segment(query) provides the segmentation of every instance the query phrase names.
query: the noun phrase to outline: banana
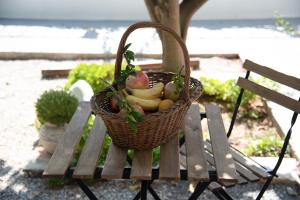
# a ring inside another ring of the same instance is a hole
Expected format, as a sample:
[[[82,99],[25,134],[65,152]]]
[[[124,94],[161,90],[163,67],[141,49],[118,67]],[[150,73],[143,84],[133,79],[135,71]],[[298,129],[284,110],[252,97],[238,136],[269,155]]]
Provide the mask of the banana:
[[[163,87],[164,89],[164,84],[161,82],[160,82],[156,84],[151,88],[147,89],[135,89],[127,88],[132,95],[143,99],[155,99],[160,97],[162,93]]]
[[[161,101],[161,99],[160,98],[150,99],[144,99],[131,95],[127,95],[126,98],[127,101],[131,104],[137,103],[138,104],[144,109],[142,110],[149,111],[154,111],[158,109],[158,106]]]

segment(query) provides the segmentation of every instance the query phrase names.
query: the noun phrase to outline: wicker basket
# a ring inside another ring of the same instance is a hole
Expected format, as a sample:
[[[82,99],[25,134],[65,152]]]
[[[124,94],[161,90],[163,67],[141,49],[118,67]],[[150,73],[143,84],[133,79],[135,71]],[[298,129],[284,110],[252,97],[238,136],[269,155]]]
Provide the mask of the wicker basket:
[[[175,102],[171,108],[165,111],[152,113],[143,116],[143,121],[137,124],[138,133],[134,133],[127,123],[123,119],[120,114],[113,113],[109,101],[106,97],[106,93],[111,90],[107,88],[95,94],[91,99],[91,106],[94,113],[101,116],[106,126],[114,144],[120,147],[124,148],[140,150],[150,149],[159,146],[178,134],[178,129],[182,127],[186,113],[192,101],[198,99],[202,92],[202,86],[199,81],[190,77],[189,57],[187,49],[181,38],[171,29],[158,23],[148,22],[140,22],[130,26],[123,35],[119,44],[115,66],[115,80],[117,80],[120,74],[124,45],[125,47],[126,40],[130,33],[139,28],[144,28],[153,27],[170,33],[177,41],[180,45],[183,51],[185,68],[184,87],[181,97]],[[171,79],[174,73],[164,72],[147,72],[151,86],[158,82],[168,83]]]

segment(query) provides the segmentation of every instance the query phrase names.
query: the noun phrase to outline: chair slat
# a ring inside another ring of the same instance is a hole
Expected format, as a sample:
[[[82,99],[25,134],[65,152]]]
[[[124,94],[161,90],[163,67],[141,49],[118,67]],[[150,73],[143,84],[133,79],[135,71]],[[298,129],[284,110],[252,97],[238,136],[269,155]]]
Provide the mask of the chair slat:
[[[80,140],[81,136],[83,132],[83,129],[87,122],[91,114],[90,102],[80,102],[80,103],[69,124],[66,130],[66,132],[62,140],[58,144],[53,155],[50,160],[47,167],[44,171],[43,176],[63,176],[68,168],[73,157],[73,155],[76,146]]]
[[[188,176],[189,180],[193,180],[204,181],[208,180],[209,178],[207,163],[205,159],[203,140],[200,113],[199,109],[200,109],[198,104],[192,104],[189,110],[185,119],[185,139],[187,154],[187,160]]]
[[[205,107],[207,118],[210,137],[211,138],[213,154],[216,166],[217,176],[218,174],[218,179],[222,181],[230,181],[235,182],[237,181],[236,170],[233,159],[232,155],[230,152],[230,150],[222,118],[221,116],[219,107],[215,105],[211,104],[206,104]]]
[[[123,172],[126,159],[127,155],[127,149],[123,149],[119,147],[116,146],[112,143],[109,148],[109,150],[104,164],[102,173],[101,178],[106,179],[121,179],[122,177]]]
[[[152,165],[152,150],[147,150],[141,151],[135,150],[134,153],[132,165],[132,169],[131,173],[130,178],[140,180],[149,180],[151,179]]]
[[[180,173],[179,154],[179,140],[177,136],[176,136],[172,138],[168,141],[168,142],[160,146],[160,156],[159,173],[159,177],[160,179],[169,180],[179,180],[180,178]]]
[[[239,162],[235,162],[235,166],[238,173],[239,173],[248,180],[252,182],[260,180],[259,179],[259,177],[258,177],[249,170],[241,165]],[[204,140],[205,147],[211,154],[212,152],[211,144],[209,142],[205,141]],[[232,150],[229,151],[232,153],[234,159],[236,159],[235,153],[232,152]]]
[[[237,171],[241,170],[240,171],[241,175],[242,174],[251,181],[256,181],[256,177],[251,177],[249,173],[249,176],[246,170],[245,172],[245,168],[249,170],[255,174],[257,176],[261,178],[267,178],[271,175],[268,173],[252,160],[246,156],[231,148],[230,151],[233,156],[234,160],[237,161],[236,164]],[[210,152],[212,152],[211,144],[207,142],[203,142],[205,143],[205,148]],[[240,169],[239,165],[239,163],[242,167]]]
[[[265,66],[260,65],[253,62],[249,60],[245,60],[244,65],[243,67],[248,70],[259,74],[270,79],[300,91],[300,79],[296,78],[297,77],[290,76],[274,70]]]
[[[214,169],[215,167],[215,161],[211,154],[207,152],[206,153],[206,158],[207,160]],[[244,184],[248,182],[247,180],[240,175],[239,174],[236,176],[238,181],[237,180],[238,184]],[[219,181],[225,186],[230,186],[234,185],[234,184],[222,181]]]
[[[289,97],[283,95],[270,89],[264,87],[248,80],[243,78],[239,77],[237,84],[238,85],[243,88],[251,91],[267,99],[283,106],[296,112],[300,113],[300,102],[297,101]]]
[[[73,178],[88,179],[93,178],[93,177],[97,163],[101,150],[106,132],[106,128],[104,123],[102,119],[98,116],[96,116],[95,119],[91,132],[86,142],[82,152],[79,159],[78,163],[75,169],[73,174]]]
[[[231,148],[231,152],[235,160],[241,164],[243,166],[251,171],[256,175],[260,177],[265,179],[269,177],[271,175],[265,171],[265,170],[252,160],[246,156],[242,154]]]

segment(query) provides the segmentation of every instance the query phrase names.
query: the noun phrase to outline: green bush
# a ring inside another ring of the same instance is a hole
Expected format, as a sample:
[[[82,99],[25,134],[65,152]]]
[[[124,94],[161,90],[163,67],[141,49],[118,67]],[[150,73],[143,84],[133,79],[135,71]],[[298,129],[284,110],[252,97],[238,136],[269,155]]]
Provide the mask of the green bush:
[[[283,146],[283,141],[277,137],[272,136],[274,137],[266,137],[256,140],[254,144],[250,144],[245,150],[245,153],[250,156],[269,157],[277,157],[279,154],[281,150],[282,144]],[[289,158],[290,151],[288,147],[287,153],[286,153]]]
[[[234,80],[228,80],[224,82],[224,83],[219,80],[215,79],[211,79],[203,77],[200,77],[200,80],[203,85],[203,91],[204,95],[206,95],[214,97],[218,100],[221,100],[229,103],[229,108],[233,108],[235,104],[239,94],[240,90],[239,86],[237,86]],[[245,90],[241,104],[241,106],[247,106],[251,100],[255,99],[255,94],[249,91]]]
[[[67,82],[65,86],[65,90],[68,90],[76,81],[80,80],[84,80],[88,82],[92,88],[94,92],[97,92],[107,87],[106,83],[105,83],[98,78],[101,78],[105,80],[110,83],[112,83],[114,74],[114,64],[108,63],[104,63],[100,65],[96,64],[89,64],[83,63],[81,64],[80,64],[70,71]],[[135,70],[140,70],[140,67],[136,66]],[[122,65],[122,69],[123,69],[127,66],[124,65],[126,64]]]
[[[39,122],[44,125],[45,121],[59,126],[69,122],[74,113],[75,112],[78,105],[78,100],[72,95],[62,90],[48,90],[43,93],[37,101],[35,105],[37,117]]]
[[[71,71],[68,77],[68,80],[65,86],[66,90],[70,88],[76,81],[80,80],[84,80],[88,82],[92,88],[94,92],[100,91],[101,90],[108,86],[99,79],[100,77],[106,80],[111,83],[113,79],[114,71],[114,65],[109,63],[105,63],[100,65],[96,64],[90,64],[82,63],[77,66],[73,69]]]

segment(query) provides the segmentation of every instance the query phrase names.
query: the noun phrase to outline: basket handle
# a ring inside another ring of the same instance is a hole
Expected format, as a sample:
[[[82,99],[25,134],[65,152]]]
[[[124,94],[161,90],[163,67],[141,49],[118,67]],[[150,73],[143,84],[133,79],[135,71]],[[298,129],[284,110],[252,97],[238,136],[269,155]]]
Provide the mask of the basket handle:
[[[170,28],[159,23],[151,22],[138,22],[128,27],[126,31],[124,33],[119,43],[118,49],[116,57],[115,67],[115,71],[114,80],[116,80],[119,78],[121,71],[121,67],[123,56],[123,52],[126,41],[129,35],[135,30],[141,28],[157,28],[165,31],[171,34],[177,41],[181,47],[182,51],[183,51],[184,61],[185,70],[184,83],[184,94],[185,100],[189,101],[189,91],[190,73],[189,60],[189,56],[188,51],[185,44],[181,38],[175,31]]]

